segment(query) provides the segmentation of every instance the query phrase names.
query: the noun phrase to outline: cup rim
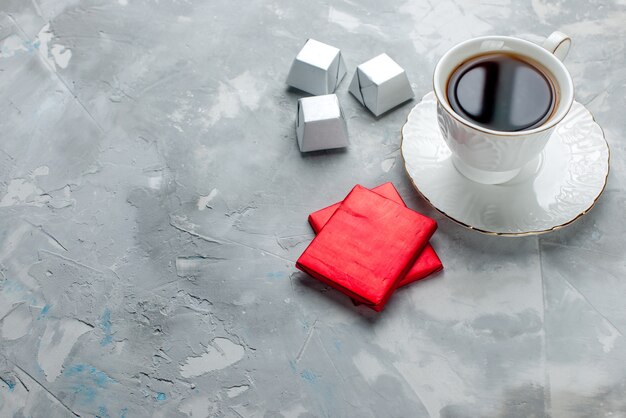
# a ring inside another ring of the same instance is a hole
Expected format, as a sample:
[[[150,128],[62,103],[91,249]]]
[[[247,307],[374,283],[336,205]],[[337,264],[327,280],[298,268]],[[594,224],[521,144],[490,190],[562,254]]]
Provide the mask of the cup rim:
[[[564,119],[571,109],[574,99],[574,90],[572,77],[562,61],[540,45],[520,38],[509,36],[482,36],[466,40],[457,44],[444,53],[438,61],[435,67],[432,80],[434,93],[438,103],[456,120],[460,123],[468,127],[494,136],[515,137],[520,137],[545,131],[551,129]],[[572,93],[569,102],[563,105],[565,110],[560,116],[549,119],[547,123],[533,129],[517,131],[499,131],[483,127],[468,120],[455,112],[446,99],[441,97],[442,93],[439,88],[437,81],[439,74],[442,61],[453,52],[463,48],[468,44],[487,40],[514,40],[538,49],[550,56],[564,71],[567,76],[566,81],[567,86]]]

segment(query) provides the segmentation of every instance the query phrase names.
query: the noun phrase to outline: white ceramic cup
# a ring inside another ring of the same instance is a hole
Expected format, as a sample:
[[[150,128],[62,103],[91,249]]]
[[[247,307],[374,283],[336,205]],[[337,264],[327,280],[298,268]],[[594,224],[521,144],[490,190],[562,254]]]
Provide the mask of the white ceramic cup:
[[[525,40],[504,36],[490,36],[475,38],[458,44],[444,54],[438,62],[435,68],[433,81],[435,94],[438,102],[437,111],[439,126],[445,140],[452,153],[452,160],[457,170],[470,179],[483,184],[497,184],[507,182],[516,176],[526,165],[536,161],[556,126],[569,113],[574,97],[573,83],[570,75],[562,62],[567,54],[571,42],[570,38],[559,32],[554,32],[541,46]],[[493,52],[508,52],[524,57],[532,64],[544,71],[553,81],[556,93],[556,102],[552,114],[546,122],[536,128],[513,132],[491,130],[478,125],[456,113],[451,107],[447,98],[447,83],[454,70],[470,58]]]

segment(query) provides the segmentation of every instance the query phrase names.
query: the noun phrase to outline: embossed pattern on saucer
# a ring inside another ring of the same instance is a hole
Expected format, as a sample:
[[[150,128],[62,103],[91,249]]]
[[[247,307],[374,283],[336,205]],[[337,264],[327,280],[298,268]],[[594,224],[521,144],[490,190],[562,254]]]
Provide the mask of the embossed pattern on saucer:
[[[580,103],[574,102],[570,112],[558,126],[537,161],[527,167],[515,178],[507,183],[496,185],[484,185],[469,180],[457,171],[451,161],[451,152],[442,138],[437,122],[435,95],[431,91],[412,109],[402,130],[402,144],[401,148],[406,170],[416,189],[433,207],[452,220],[466,227],[488,234],[516,236],[546,233],[568,225],[585,214],[592,208],[606,186],[609,169],[609,148],[602,130],[588,110]]]

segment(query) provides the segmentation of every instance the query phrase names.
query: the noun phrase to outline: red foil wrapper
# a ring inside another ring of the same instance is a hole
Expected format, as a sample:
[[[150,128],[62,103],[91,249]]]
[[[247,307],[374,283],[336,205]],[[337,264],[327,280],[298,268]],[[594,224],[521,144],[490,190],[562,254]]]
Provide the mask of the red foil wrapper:
[[[405,277],[399,282],[398,287],[403,286],[410,283],[424,278],[434,273],[443,269],[442,263],[431,245],[427,244]],[[310,214],[308,220],[315,233],[319,233],[341,204],[343,202],[338,203],[317,211]],[[370,190],[399,204],[407,206],[391,182],[387,182]]]
[[[297,261],[297,268],[377,311],[382,310],[385,304],[400,281],[407,274],[437,228],[435,221],[365,188],[357,185],[346,198]]]

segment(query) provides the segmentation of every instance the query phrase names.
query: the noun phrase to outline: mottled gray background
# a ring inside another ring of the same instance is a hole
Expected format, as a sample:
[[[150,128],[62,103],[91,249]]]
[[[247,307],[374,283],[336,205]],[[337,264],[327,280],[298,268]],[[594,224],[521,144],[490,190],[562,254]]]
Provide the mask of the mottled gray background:
[[[142,0],[0,0],[0,417],[54,417],[91,416],[110,417],[575,417],[626,416],[626,261],[625,188],[626,1],[363,1],[359,2]],[[283,85],[292,59],[308,36],[343,49],[350,77],[357,64],[385,51],[407,70],[417,98],[428,92],[434,63],[453,44],[477,35],[504,34],[539,41],[554,29],[570,34],[575,44],[566,62],[575,82],[577,100],[587,105],[603,128],[612,149],[611,174],[603,197],[589,215],[564,230],[544,236],[513,239],[485,236],[461,228],[429,208],[410,187],[399,152],[400,129],[415,100],[376,120],[347,93],[348,79],[337,90],[348,121],[351,143],[347,150],[300,155],[295,140],[294,120],[298,93]],[[306,214],[341,199],[356,182],[369,187],[392,180],[410,206],[438,219],[439,228],[432,242],[446,266],[443,274],[398,291],[382,314],[353,306],[348,299],[297,272],[293,263],[312,237]]]

